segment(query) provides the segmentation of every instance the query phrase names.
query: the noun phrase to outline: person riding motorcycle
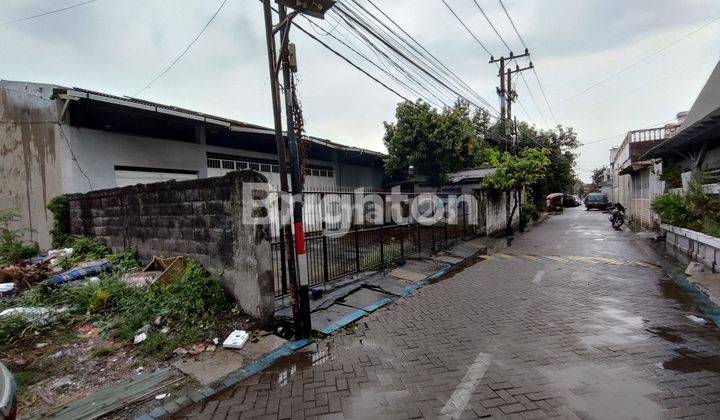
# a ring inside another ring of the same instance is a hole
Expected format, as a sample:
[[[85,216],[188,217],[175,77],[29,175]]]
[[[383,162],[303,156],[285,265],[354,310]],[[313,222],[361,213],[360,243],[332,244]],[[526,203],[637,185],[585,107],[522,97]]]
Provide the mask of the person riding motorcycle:
[[[614,229],[619,230],[624,223],[625,208],[622,204],[618,202],[619,203],[614,203],[610,211],[609,219]]]

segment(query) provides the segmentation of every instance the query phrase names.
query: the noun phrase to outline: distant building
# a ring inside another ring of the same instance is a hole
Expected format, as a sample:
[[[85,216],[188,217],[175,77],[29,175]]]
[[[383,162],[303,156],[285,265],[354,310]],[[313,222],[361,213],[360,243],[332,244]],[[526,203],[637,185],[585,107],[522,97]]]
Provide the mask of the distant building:
[[[262,173],[271,184],[278,185],[280,181],[274,129],[180,108],[126,97],[115,96],[83,89],[25,82],[0,81],[0,178],[0,209],[17,209],[21,214],[21,225],[34,230],[30,238],[45,248],[49,243],[49,229],[52,224],[51,216],[45,207],[52,198],[58,195],[168,180],[183,180],[219,176],[233,170],[252,169]],[[306,187],[311,190],[329,190],[380,187],[384,182],[383,154],[311,137],[306,170]]]
[[[662,172],[662,164],[660,160],[642,158],[648,151],[674,135],[680,126],[685,113],[679,113],[677,122],[660,127],[629,131],[620,146],[612,149],[610,180],[611,187],[609,197],[611,201],[621,203],[627,210],[627,215],[630,223],[638,227],[649,228],[654,228],[658,226],[657,216],[652,212],[651,207],[652,200],[658,195],[664,193],[664,184],[659,177]]]

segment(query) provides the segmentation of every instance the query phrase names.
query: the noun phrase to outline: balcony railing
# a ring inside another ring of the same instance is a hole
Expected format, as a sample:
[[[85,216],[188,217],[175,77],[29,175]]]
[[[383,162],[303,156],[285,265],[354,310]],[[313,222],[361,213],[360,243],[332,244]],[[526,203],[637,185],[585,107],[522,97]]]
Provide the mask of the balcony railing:
[[[672,136],[677,131],[677,127],[673,126],[666,127],[654,128],[646,129],[629,131],[626,138],[631,142],[651,141],[656,140],[664,140]]]

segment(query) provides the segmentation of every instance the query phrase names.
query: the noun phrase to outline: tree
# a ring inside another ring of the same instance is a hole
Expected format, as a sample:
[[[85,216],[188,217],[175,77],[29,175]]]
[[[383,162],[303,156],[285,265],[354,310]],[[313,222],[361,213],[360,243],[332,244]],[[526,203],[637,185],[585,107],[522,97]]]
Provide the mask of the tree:
[[[485,149],[484,163],[497,169],[496,172],[484,179],[488,186],[497,190],[506,192],[506,235],[511,236],[513,232],[512,219],[518,207],[522,190],[536,183],[546,176],[546,170],[550,166],[549,149],[525,148],[517,156],[506,152],[502,153],[494,149]],[[511,208],[511,197],[515,196],[515,201]]]
[[[580,146],[576,134],[572,128],[565,129],[561,126],[549,131],[539,131],[525,123],[521,122],[518,129],[518,145],[519,149],[530,148],[543,148],[549,151],[550,164],[546,171],[546,175],[531,186],[535,203],[539,207],[544,207],[545,198],[548,194],[557,192],[573,194],[577,178],[574,169],[577,156],[573,151]]]
[[[428,177],[429,181],[435,185],[439,185],[445,181],[448,173],[475,165],[476,157],[480,150],[477,132],[471,120],[468,102],[458,101],[454,106],[444,108],[440,113],[422,100],[415,103],[405,102],[397,106],[395,123],[385,123],[385,131],[384,142],[388,150],[388,156],[385,161],[385,169],[390,175],[407,174],[412,165],[417,173]]]
[[[589,192],[597,192],[601,191],[601,186],[604,181],[604,175],[607,167],[600,167],[602,168],[597,168],[593,170],[592,177],[592,191]]]

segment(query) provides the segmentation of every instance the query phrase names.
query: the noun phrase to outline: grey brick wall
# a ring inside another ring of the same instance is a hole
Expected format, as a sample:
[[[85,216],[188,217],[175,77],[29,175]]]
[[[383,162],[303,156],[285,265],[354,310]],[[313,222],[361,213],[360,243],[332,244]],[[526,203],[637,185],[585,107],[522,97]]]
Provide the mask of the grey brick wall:
[[[107,244],[116,252],[132,248],[137,249],[142,260],[148,261],[155,255],[168,257],[183,255],[198,261],[211,272],[221,276],[224,288],[231,293],[246,312],[269,322],[273,314],[274,293],[268,225],[243,225],[242,220],[243,208],[254,197],[243,197],[243,184],[248,183],[267,183],[266,179],[259,173],[252,171],[234,172],[222,177],[179,182],[174,181],[94,191],[84,194],[69,195],[72,234],[94,237]],[[262,192],[256,192],[254,198],[261,198]]]

